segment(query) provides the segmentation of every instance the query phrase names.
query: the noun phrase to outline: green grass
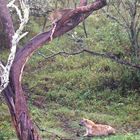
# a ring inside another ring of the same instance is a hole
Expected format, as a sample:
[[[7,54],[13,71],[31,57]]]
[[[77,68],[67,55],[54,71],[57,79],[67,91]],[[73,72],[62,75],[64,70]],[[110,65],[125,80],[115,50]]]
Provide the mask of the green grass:
[[[91,99],[83,97],[81,99],[82,93],[66,91],[60,90],[62,91],[55,91],[47,93],[46,98],[44,105],[44,109],[33,106],[33,101],[29,101],[30,110],[33,118],[38,125],[41,129],[45,129],[47,131],[39,131],[44,139],[51,139],[54,134],[60,136],[58,137],[71,138],[78,140],[83,139],[82,136],[85,132],[85,129],[80,127],[79,124],[80,119],[84,117],[92,120],[97,123],[108,124],[116,128],[117,132],[116,136],[105,137],[99,138],[94,139],[113,140],[139,140],[140,136],[134,134],[140,132],[139,128],[140,120],[139,116],[140,112],[139,105],[139,96],[135,96],[122,97],[114,93],[110,93],[109,91],[93,94]],[[8,139],[13,137],[14,132],[10,124],[9,120],[9,116],[8,111],[5,104],[0,110],[4,114],[0,117],[3,122],[0,127],[1,131],[1,135],[4,139]],[[75,136],[79,131],[80,137]]]

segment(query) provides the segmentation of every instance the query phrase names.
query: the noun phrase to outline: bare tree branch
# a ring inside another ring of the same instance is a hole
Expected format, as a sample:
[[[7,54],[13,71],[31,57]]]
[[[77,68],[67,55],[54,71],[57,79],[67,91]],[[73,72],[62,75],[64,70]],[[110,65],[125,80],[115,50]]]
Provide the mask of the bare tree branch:
[[[114,16],[109,13],[103,9],[102,10],[106,15],[106,16],[115,21],[121,26],[125,28],[127,28],[127,26],[125,24],[121,23],[122,22],[118,19],[116,19],[118,18]]]
[[[86,48],[82,49],[78,51],[72,52],[61,51],[53,54],[49,56],[44,55],[42,52],[37,52],[39,55],[46,59],[50,59],[55,57],[59,55],[67,57],[67,56],[71,56],[80,54],[85,52],[92,55],[93,56],[97,56],[106,58],[110,59],[115,62],[121,64],[131,67],[135,68],[140,69],[140,65],[125,61],[125,60],[120,59],[116,56],[114,54],[108,53],[104,53],[96,52],[92,50],[90,50]]]

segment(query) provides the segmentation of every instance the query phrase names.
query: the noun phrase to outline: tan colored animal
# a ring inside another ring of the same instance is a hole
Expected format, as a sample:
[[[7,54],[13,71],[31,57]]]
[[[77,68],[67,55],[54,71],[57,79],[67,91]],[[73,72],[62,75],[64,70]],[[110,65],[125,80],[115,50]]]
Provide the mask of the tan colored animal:
[[[50,19],[52,23],[55,23],[62,18],[62,16],[71,11],[73,9],[58,9],[60,10],[55,10],[52,12],[51,13],[49,16],[49,20]]]
[[[55,31],[57,23],[62,17],[63,16],[72,10],[73,9],[64,9],[60,10],[56,10],[52,12],[49,16],[49,21],[50,19],[53,25],[53,27],[52,32],[50,37],[52,41],[53,38],[53,35]]]
[[[80,124],[79,125],[87,127],[86,128],[86,134],[85,132],[84,136],[105,136],[113,134],[115,134],[115,129],[108,125],[96,124],[90,120],[83,118],[80,122]]]

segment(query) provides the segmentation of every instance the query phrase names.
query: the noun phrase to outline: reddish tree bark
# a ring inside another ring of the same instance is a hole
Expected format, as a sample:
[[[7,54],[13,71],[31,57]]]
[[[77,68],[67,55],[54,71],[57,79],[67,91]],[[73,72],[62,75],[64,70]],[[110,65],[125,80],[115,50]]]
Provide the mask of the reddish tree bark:
[[[0,0],[0,22],[1,22],[4,33],[3,33],[7,43],[6,43],[9,48],[11,47],[12,43],[11,44],[12,37],[14,34],[14,29],[12,20],[10,15],[9,10],[8,11],[6,4],[7,6],[7,2],[4,0]]]
[[[52,28],[50,31],[42,33],[38,35],[32,39],[17,52],[16,55],[11,71],[10,76],[10,80],[9,84],[5,90],[4,89],[3,94],[5,98],[8,105],[12,120],[13,123],[16,130],[17,136],[20,140],[39,140],[41,139],[34,124],[33,123],[29,114],[27,104],[25,99],[23,89],[22,91],[21,81],[23,70],[26,63],[33,53],[39,48],[50,41],[50,36],[52,32]],[[87,1],[88,0],[80,0],[80,6],[77,8],[67,13],[58,21],[57,20],[57,25],[55,31],[53,35],[53,38],[55,38],[62,35],[67,32],[71,30],[75,27],[86,18],[94,11],[98,10],[106,5],[106,0],[97,0],[91,4],[84,6]],[[14,34],[14,30],[12,21],[7,6],[6,8],[6,4],[5,0],[0,0],[0,19],[2,22],[5,28],[5,32],[7,33],[7,38],[9,41],[9,45],[10,47],[12,36]],[[6,14],[4,15],[4,17],[2,13]]]

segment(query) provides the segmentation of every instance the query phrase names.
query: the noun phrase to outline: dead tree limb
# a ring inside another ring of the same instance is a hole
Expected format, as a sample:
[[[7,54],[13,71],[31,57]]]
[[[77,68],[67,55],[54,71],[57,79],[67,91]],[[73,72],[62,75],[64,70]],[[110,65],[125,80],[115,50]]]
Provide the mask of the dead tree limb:
[[[93,56],[97,56],[110,59],[111,60],[119,64],[124,64],[122,65],[128,66],[132,68],[135,68],[140,69],[140,65],[129,62],[119,58],[115,55],[111,53],[104,53],[98,52],[91,50],[90,50],[86,48],[82,49],[78,51],[72,52],[61,51],[53,54],[49,56],[47,56],[40,52],[38,52],[39,55],[46,59],[50,59],[55,57],[59,55],[64,56],[72,56],[80,54],[85,52]]]

